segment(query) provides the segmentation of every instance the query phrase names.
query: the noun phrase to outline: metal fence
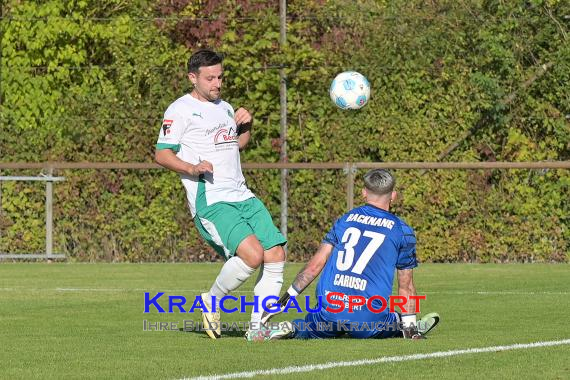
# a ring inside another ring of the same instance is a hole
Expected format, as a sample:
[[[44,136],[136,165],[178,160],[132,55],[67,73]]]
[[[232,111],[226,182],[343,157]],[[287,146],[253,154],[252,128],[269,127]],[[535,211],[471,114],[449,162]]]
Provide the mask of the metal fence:
[[[45,203],[45,229],[46,233],[45,238],[45,253],[21,254],[14,254],[8,253],[4,254],[0,254],[0,259],[49,259],[62,259],[66,257],[62,254],[53,254],[53,186],[54,182],[63,181],[65,177],[55,177],[51,174],[46,175],[34,176],[0,176],[0,182],[7,181],[21,181],[19,182],[37,181],[46,182]],[[1,188],[0,186],[0,200],[1,198]]]
[[[570,169],[570,161],[541,161],[537,162],[339,162],[311,163],[242,163],[243,170],[268,169],[311,170],[342,170],[346,177],[346,208],[351,209],[354,205],[354,194],[355,176],[358,169],[384,168],[389,169],[448,170],[512,169]],[[150,170],[163,169],[159,165],[152,163],[118,163],[96,162],[53,162],[27,163],[16,162],[12,163],[0,163],[0,170],[40,170],[43,174],[39,176],[0,176],[0,181],[42,181],[46,183],[45,207],[46,211],[45,219],[46,233],[45,253],[29,254],[1,254],[0,259],[59,259],[66,258],[61,254],[52,253],[53,239],[53,216],[52,212],[53,202],[53,183],[65,180],[65,178],[53,176],[59,170],[71,169],[122,170]],[[282,195],[286,200],[288,195],[286,190]]]

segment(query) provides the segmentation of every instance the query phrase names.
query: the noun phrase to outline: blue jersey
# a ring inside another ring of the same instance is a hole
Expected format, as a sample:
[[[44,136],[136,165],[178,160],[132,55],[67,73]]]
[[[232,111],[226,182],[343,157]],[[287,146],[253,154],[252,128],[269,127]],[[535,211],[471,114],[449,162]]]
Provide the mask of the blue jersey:
[[[413,229],[394,214],[371,205],[367,204],[350,211],[338,219],[322,242],[333,245],[333,250],[324,268],[317,286],[317,293],[322,299],[322,315],[330,320],[370,321],[384,319],[389,312],[389,306],[381,313],[375,313],[367,309],[365,305],[349,314],[348,307],[348,295],[364,296],[366,300],[375,295],[381,296],[388,301],[392,291],[395,269],[411,269],[417,267],[416,252],[416,241]],[[329,292],[344,293],[345,310],[340,313],[328,313],[325,308],[339,309],[339,304],[329,304],[325,298]],[[374,309],[380,309],[383,303],[376,299],[371,302]]]

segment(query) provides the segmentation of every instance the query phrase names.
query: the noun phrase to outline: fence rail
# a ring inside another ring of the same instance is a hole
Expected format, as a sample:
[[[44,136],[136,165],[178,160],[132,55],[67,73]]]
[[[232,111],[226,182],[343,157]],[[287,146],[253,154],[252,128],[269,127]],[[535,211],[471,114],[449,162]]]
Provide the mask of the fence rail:
[[[242,163],[242,169],[290,169],[294,170],[313,169],[344,169],[348,168],[363,169],[381,168],[390,169],[422,169],[426,170],[441,169],[570,169],[570,161],[551,161],[517,162],[494,161],[496,162],[343,162],[303,163]],[[101,162],[40,162],[36,163],[20,162],[0,162],[0,170],[13,169],[86,169],[106,169],[113,170],[136,169],[161,169],[162,167],[154,163],[139,163],[135,162],[125,163]]]
[[[506,162],[501,162],[339,162],[305,163],[242,163],[242,168],[247,170],[266,169],[315,170],[342,170],[346,176],[346,203],[347,209],[353,208],[355,175],[358,169],[371,169],[376,168],[393,169],[446,170],[454,169],[473,170],[498,169],[570,169],[570,161]],[[104,162],[40,162],[36,163],[20,162],[0,162],[0,170],[42,170],[48,173],[50,177],[0,177],[5,180],[35,180],[46,181],[46,254],[36,255],[0,255],[0,258],[35,258],[50,258],[58,256],[52,254],[52,224],[51,220],[52,196],[52,182],[64,179],[57,177],[51,177],[56,170],[140,170],[163,169],[159,165],[151,162],[145,163],[130,162],[126,163]]]
[[[358,169],[366,169],[381,168],[388,169],[453,170],[461,169],[466,170],[497,169],[570,169],[570,161],[550,161],[516,162],[494,161],[496,162],[327,162],[305,163],[242,163],[242,168],[247,170],[264,169],[316,170],[343,170],[347,176],[346,191],[347,210],[353,208],[355,174]],[[106,162],[48,162],[35,163],[21,162],[0,162],[0,170],[13,169],[36,169],[45,170],[51,173],[55,170],[76,169],[119,170],[140,170],[163,169],[160,165],[150,162],[146,163],[130,162],[126,163]]]

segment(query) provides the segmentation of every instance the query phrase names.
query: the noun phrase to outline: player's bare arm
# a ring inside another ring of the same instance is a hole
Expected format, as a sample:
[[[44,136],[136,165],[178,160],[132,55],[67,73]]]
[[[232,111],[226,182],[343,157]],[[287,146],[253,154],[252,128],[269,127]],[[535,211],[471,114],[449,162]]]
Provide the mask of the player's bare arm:
[[[155,155],[155,161],[160,165],[166,168],[174,171],[181,174],[185,174],[193,176],[197,176],[201,174],[209,173],[213,173],[213,165],[208,161],[202,161],[196,165],[191,164],[182,160],[178,158],[174,152],[170,149],[162,149],[160,150],[156,150]]]
[[[406,313],[411,314],[415,309],[415,299],[410,299],[409,295],[410,296],[416,296],[416,291],[415,286],[413,280],[413,269],[407,269],[403,270],[397,270],[398,278],[398,295],[403,296],[408,300],[404,307]]]
[[[281,312],[291,296],[296,296],[302,293],[314,280],[320,274],[332,252],[333,246],[327,243],[323,243],[319,248],[315,254],[298,274],[286,293],[278,300],[276,304],[280,305],[279,309],[269,313],[265,311],[262,316],[261,322],[266,323],[271,318]]]
[[[405,339],[422,339],[423,337],[419,334],[417,326],[417,320],[415,312],[415,299],[410,299],[410,296],[416,296],[416,291],[413,279],[413,269],[397,270],[398,280],[398,295],[403,296],[408,300],[404,307],[406,311],[402,310],[402,314],[403,334]]]
[[[333,246],[327,243],[322,243],[316,253],[305,266],[297,275],[292,285],[296,292],[300,294],[308,287],[321,272],[325,265],[329,257],[332,252]]]
[[[251,136],[251,132],[249,130],[242,132],[239,128],[238,130],[238,134],[239,132],[238,138],[238,142],[239,150],[241,151],[245,148],[249,141]]]

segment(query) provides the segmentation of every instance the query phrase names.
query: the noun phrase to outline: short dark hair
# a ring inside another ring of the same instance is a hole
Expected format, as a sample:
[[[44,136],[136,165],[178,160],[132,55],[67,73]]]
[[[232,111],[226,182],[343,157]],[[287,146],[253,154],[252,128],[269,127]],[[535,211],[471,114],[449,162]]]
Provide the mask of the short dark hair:
[[[223,62],[223,55],[208,49],[201,49],[192,54],[188,61],[187,69],[189,73],[193,73],[197,74],[199,72],[199,68],[202,67],[214,66]]]
[[[385,195],[390,193],[394,190],[395,184],[395,178],[388,170],[382,169],[373,169],[366,173],[364,177],[364,182],[366,189],[375,194],[380,195]]]

